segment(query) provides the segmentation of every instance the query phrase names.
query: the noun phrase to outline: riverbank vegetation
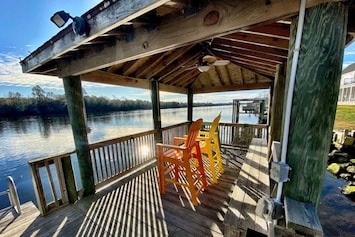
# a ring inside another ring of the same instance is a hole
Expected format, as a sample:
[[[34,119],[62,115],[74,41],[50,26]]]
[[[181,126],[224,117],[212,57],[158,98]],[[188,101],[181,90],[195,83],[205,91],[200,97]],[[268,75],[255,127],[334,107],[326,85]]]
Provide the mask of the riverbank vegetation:
[[[68,115],[66,100],[64,95],[57,95],[51,92],[45,92],[39,85],[32,87],[32,93],[30,97],[23,97],[19,92],[10,92],[6,98],[0,98],[0,117],[32,116],[35,115],[43,115],[47,116],[52,115]],[[118,111],[125,111],[147,109],[152,109],[151,101],[120,99],[109,99],[105,97],[100,97],[84,95],[84,98],[87,114],[102,113]],[[187,107],[187,103],[175,102],[161,102],[161,108],[176,108]],[[194,103],[194,106],[202,106],[223,105],[225,104],[199,103]]]

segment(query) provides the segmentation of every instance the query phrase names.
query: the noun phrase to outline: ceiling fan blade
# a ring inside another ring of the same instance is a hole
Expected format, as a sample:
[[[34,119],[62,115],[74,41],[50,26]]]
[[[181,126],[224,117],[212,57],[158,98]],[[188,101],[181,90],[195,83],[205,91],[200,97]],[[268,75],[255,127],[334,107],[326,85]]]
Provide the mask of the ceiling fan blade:
[[[224,66],[229,64],[230,62],[230,60],[226,60],[220,59],[221,60],[217,60],[212,64],[215,66]]]
[[[196,65],[192,65],[194,66],[184,67],[184,71],[189,70],[195,69],[199,67]]]

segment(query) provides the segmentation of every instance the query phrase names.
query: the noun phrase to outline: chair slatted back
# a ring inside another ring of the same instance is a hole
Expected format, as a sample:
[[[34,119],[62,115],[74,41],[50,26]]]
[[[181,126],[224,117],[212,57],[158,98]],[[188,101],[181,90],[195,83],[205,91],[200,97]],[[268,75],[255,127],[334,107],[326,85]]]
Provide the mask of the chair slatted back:
[[[209,136],[211,139],[214,135],[214,134],[217,130],[218,125],[221,117],[221,113],[219,113],[219,114],[213,121],[211,127],[209,131]]]
[[[189,129],[189,130],[186,142],[186,146],[189,150],[190,149],[195,145],[196,139],[199,133],[199,131],[201,127],[203,120],[200,118],[192,123]]]

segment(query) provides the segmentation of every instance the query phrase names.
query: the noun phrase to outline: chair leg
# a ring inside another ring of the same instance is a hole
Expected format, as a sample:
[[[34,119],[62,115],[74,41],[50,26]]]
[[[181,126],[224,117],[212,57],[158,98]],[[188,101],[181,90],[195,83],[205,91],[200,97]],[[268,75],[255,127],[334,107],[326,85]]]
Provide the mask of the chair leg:
[[[219,139],[214,139],[215,144],[216,158],[218,166],[219,173],[224,173],[224,171],[223,167],[221,154],[220,149]]]
[[[164,167],[164,161],[162,161],[162,159],[158,157],[158,166],[159,182],[159,189],[161,194],[165,194],[165,184]]]
[[[197,145],[196,148],[196,156],[198,157],[196,157],[198,161],[198,168],[201,175],[201,178],[204,191],[205,190],[207,190],[207,183],[206,176],[204,168],[204,165],[201,152],[199,145]]]
[[[174,177],[175,181],[177,181],[178,183],[179,179],[179,169],[178,165],[174,164]]]
[[[208,159],[209,169],[211,173],[211,177],[214,184],[215,182],[215,185],[218,181],[217,180],[217,175],[215,165],[215,161],[213,156],[212,147],[208,147],[207,152]]]
[[[191,200],[194,206],[197,206],[198,205],[196,191],[194,185],[194,181],[192,175],[191,169],[186,169],[186,178],[188,183],[188,187],[190,192],[191,198]]]

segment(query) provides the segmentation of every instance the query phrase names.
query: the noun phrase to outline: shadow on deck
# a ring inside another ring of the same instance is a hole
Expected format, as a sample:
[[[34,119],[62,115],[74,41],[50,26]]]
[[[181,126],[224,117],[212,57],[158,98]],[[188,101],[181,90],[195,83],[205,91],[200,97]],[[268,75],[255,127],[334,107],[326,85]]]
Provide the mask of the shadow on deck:
[[[119,183],[94,195],[86,197],[72,205],[67,206],[44,217],[40,216],[39,212],[31,202],[23,204],[23,214],[15,218],[10,212],[6,217],[0,218],[0,236],[7,236],[160,236],[224,236],[224,227],[223,223],[232,191],[239,173],[239,167],[246,152],[222,148],[225,164],[225,173],[220,176],[218,183],[210,185],[207,190],[199,196],[200,205],[195,208],[189,200],[186,191],[172,185],[167,186],[166,193],[163,197],[159,193],[157,166],[150,167],[140,174],[135,176],[130,176],[130,181]]]

